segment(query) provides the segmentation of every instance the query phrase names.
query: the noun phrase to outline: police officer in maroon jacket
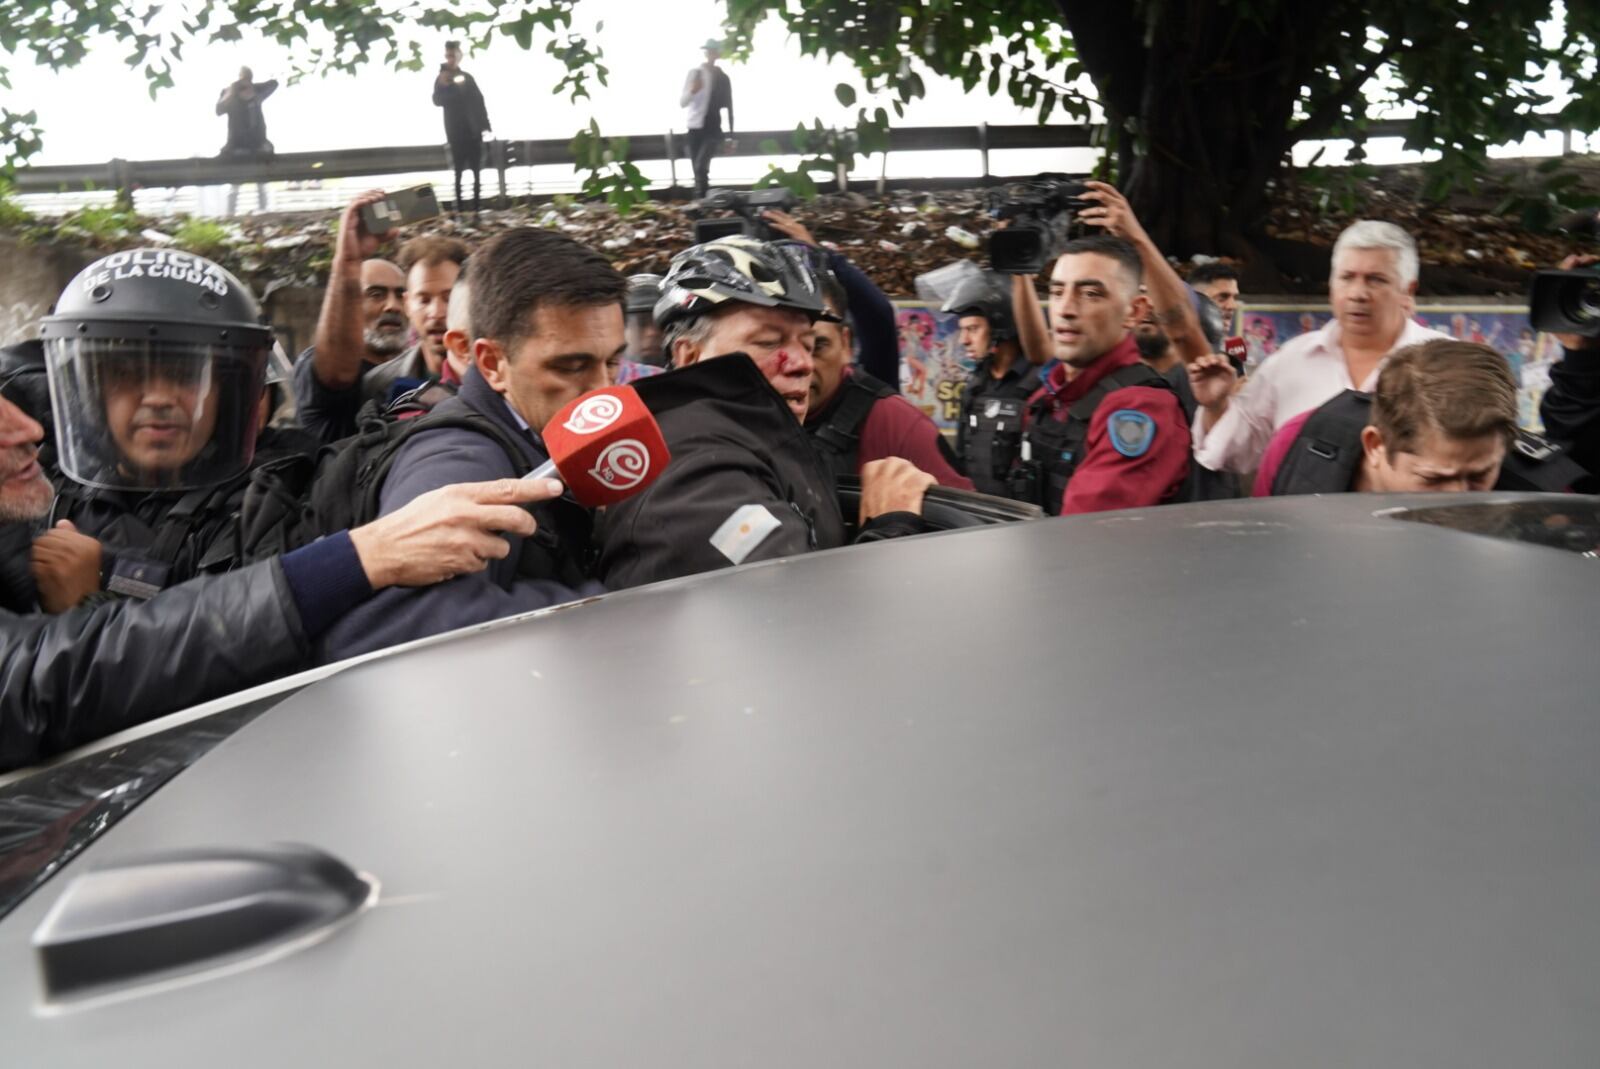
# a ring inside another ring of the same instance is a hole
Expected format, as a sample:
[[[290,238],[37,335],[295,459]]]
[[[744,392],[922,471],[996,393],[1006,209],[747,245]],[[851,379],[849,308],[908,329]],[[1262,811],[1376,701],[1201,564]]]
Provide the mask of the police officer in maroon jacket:
[[[1061,362],[1029,402],[1028,418],[1014,490],[1018,499],[1037,502],[1051,514],[1074,514],[1155,505],[1180,498],[1190,464],[1191,442],[1188,425],[1177,397],[1162,376],[1141,362],[1133,331],[1151,301],[1140,292],[1143,270],[1140,254],[1130,242],[1107,234],[1068,242],[1057,260],[1050,281],[1050,317],[1056,356]]]

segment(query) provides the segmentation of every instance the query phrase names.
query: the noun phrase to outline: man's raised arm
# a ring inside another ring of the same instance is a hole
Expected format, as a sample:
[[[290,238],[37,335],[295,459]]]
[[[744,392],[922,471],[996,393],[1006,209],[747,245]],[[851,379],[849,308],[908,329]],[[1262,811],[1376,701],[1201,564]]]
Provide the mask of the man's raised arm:
[[[327,288],[314,339],[313,371],[319,384],[330,391],[353,388],[361,377],[365,351],[361,280],[362,262],[377,252],[378,238],[367,233],[361,221],[361,208],[382,200],[386,194],[380,190],[370,190],[356,197],[343,211]]]
[[[1188,288],[1138,221],[1125,197],[1110,184],[1089,180],[1083,199],[1094,202],[1094,206],[1079,213],[1079,220],[1085,224],[1100,227],[1132,244],[1140,255],[1147,294],[1153,306],[1155,318],[1172,342],[1186,365],[1211,354],[1211,349],[1195,313]]]

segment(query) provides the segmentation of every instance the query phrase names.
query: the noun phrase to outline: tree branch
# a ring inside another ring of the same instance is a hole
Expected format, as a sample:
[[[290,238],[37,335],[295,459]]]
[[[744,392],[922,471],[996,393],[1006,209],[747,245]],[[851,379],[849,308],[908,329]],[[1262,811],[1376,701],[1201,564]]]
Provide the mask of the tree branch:
[[[1401,40],[1396,34],[1387,44],[1359,73],[1359,77],[1350,80],[1340,92],[1328,98],[1305,120],[1293,127],[1290,133],[1294,141],[1317,139],[1331,130],[1346,106],[1352,102],[1381,67],[1402,50]]]
[[[1093,106],[1102,106],[1099,98],[1088,96],[1075,88],[1054,81],[1036,73],[1024,65],[1015,62],[1005,56],[997,54],[1000,64],[1021,72],[1028,78],[1035,82],[1053,89],[1061,96],[1075,99],[1083,104]]]

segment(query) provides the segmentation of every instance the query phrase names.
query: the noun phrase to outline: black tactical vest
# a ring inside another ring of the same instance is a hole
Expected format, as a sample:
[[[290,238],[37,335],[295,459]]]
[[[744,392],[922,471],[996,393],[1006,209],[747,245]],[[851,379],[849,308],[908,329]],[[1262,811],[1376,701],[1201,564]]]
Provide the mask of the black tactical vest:
[[[965,472],[979,492],[1000,496],[1010,495],[1010,477],[1020,455],[1028,398],[1040,386],[1037,369],[1030,367],[1004,393],[978,394],[973,387],[985,385],[984,379],[992,377],[982,365],[968,380],[963,397],[960,443]]]
[[[52,526],[61,519],[70,519],[78,530],[103,542],[110,556],[105,590],[142,598],[202,574],[229,571],[250,561],[240,543],[240,509],[255,470],[294,457],[314,457],[320,446],[316,441],[295,428],[268,428],[259,437],[251,470],[222,483],[187,491],[111,490],[88,487],[64,477],[56,480],[59,488],[48,523]]]
[[[859,452],[861,427],[878,401],[895,395],[896,390],[858,368],[845,377],[840,388],[840,397],[827,418],[807,430],[822,466],[835,483],[842,477],[858,475],[860,466]]]
[[[1012,474],[1010,495],[1018,500],[1039,504],[1049,515],[1059,515],[1067,487],[1080,460],[1095,412],[1106,396],[1125,387],[1142,386],[1171,391],[1171,386],[1163,376],[1142,362],[1116,369],[1105,376],[1081,398],[1072,404],[1065,419],[1059,420],[1052,416],[1053,399],[1047,394],[1034,399],[1029,403],[1027,428],[1023,436],[1020,460]]]

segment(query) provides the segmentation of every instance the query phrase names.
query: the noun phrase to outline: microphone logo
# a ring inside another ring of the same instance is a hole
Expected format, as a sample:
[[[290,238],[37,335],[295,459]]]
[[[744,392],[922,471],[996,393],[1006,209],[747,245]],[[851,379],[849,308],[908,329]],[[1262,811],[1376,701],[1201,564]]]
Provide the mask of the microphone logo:
[[[588,473],[612,490],[625,491],[640,485],[649,474],[651,465],[649,449],[637,439],[625,439],[611,443],[597,457],[594,468]]]
[[[580,402],[563,425],[568,430],[579,435],[590,435],[604,430],[616,422],[623,413],[623,402],[611,394],[597,394]]]

